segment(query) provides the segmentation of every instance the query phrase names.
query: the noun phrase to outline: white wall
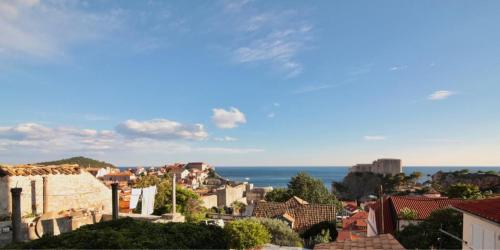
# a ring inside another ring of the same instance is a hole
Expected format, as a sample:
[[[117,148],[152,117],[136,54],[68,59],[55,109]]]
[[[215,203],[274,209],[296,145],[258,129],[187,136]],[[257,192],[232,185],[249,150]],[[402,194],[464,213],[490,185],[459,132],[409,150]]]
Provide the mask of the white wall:
[[[463,240],[467,242],[467,246],[464,242],[463,249],[500,249],[500,225],[491,221],[482,218],[477,216],[466,213],[464,213],[463,218]]]

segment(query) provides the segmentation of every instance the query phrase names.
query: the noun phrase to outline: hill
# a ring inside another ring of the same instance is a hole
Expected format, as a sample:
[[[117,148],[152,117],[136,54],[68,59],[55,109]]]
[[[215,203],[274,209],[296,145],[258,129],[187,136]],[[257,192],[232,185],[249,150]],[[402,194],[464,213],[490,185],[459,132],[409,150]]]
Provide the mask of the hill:
[[[109,163],[88,158],[80,156],[78,157],[73,157],[71,158],[54,161],[36,163],[36,164],[41,165],[50,165],[71,164],[78,164],[79,166],[84,168],[89,167],[103,168],[108,167],[115,168],[117,167]]]

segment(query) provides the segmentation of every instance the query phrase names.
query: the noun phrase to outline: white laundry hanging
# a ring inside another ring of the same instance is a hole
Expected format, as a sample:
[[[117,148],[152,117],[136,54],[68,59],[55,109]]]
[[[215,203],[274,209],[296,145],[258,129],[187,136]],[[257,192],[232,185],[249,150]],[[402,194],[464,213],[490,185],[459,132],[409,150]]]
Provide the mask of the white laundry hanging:
[[[142,201],[141,214],[144,215],[150,215],[153,213],[154,209],[154,204],[156,192],[156,186],[150,186],[150,187],[142,189]]]
[[[131,195],[129,204],[129,208],[131,209],[135,209],[137,206],[140,196],[142,192],[142,189],[138,188],[134,188],[133,190],[132,188]]]

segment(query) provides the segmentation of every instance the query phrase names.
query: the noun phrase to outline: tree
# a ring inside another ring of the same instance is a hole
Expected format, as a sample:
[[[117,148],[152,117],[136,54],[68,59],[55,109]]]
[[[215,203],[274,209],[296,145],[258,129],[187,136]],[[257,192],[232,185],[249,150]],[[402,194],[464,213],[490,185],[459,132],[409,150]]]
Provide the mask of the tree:
[[[258,218],[253,220],[255,220],[263,225],[271,235],[271,243],[277,245],[281,246],[300,247],[303,245],[302,240],[298,234],[290,228],[290,226],[281,220],[268,218]]]
[[[237,249],[246,249],[260,247],[270,242],[271,241],[271,237],[269,233],[263,225],[256,221],[251,219],[242,219],[240,220],[236,220],[229,222],[225,225],[224,230],[229,238],[229,247]]]
[[[448,187],[446,191],[446,195],[450,198],[475,199],[479,199],[483,198],[483,196],[478,186],[471,184],[462,183],[458,183],[452,185]]]
[[[134,187],[142,188],[154,185],[156,186],[157,192],[155,196],[154,215],[160,215],[172,212],[172,180],[166,176],[162,177],[152,176],[143,176]],[[186,216],[187,221],[196,222],[206,217],[206,209],[202,206],[202,202],[199,196],[194,191],[176,185],[176,212],[179,212]]]
[[[461,212],[451,209],[442,209],[433,212],[428,218],[419,224],[406,226],[403,230],[396,232],[396,237],[401,244],[407,249],[428,249],[432,248],[447,249],[458,249],[462,247],[461,242],[439,231],[440,228],[451,234],[459,238],[462,238],[462,231],[463,221]]]
[[[321,180],[314,178],[308,174],[304,172],[300,172],[295,176],[291,178],[291,180],[288,184],[288,189],[291,196],[296,196],[301,198],[311,203],[326,204],[332,204],[336,202],[335,196],[330,193]]]
[[[284,202],[291,198],[291,196],[287,188],[276,188],[266,194],[265,199],[266,201],[279,202]]]

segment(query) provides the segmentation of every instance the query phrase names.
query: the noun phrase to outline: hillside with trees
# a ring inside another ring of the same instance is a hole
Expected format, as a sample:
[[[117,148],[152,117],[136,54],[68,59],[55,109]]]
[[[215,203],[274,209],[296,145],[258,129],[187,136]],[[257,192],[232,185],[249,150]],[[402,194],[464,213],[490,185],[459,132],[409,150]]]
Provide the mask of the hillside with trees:
[[[107,168],[105,167],[117,168],[114,165],[103,161],[93,160],[95,159],[88,158],[81,156],[77,156],[79,157],[75,157],[64,159],[53,161],[44,162],[36,163],[38,165],[51,165],[72,164],[78,164],[80,167],[85,168],[89,167],[98,168]]]

